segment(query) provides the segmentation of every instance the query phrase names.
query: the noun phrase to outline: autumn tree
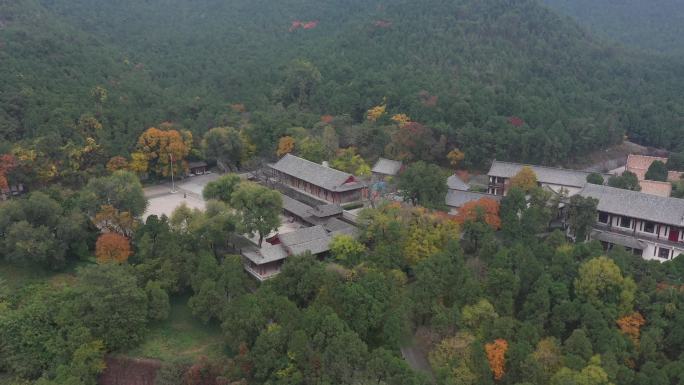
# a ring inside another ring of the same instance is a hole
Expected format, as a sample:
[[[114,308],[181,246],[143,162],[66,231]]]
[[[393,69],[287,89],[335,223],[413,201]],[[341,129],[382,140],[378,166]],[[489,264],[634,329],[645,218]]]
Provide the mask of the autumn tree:
[[[477,303],[470,305],[465,305],[462,310],[461,315],[464,325],[474,332],[479,338],[483,335],[486,329],[490,327],[492,322],[500,316],[495,310],[494,306],[486,299],[480,299]]]
[[[560,347],[557,341],[552,337],[548,337],[538,341],[535,351],[531,354],[531,358],[538,364],[541,370],[541,375],[546,382],[547,382],[554,373],[563,366],[563,355]]]
[[[645,325],[646,321],[642,315],[638,312],[633,312],[635,313],[628,314],[620,318],[616,322],[622,332],[626,335],[637,345],[639,344],[640,332],[641,327]]]
[[[258,245],[261,246],[264,237],[274,230],[278,229],[280,222],[280,214],[282,210],[282,197],[278,192],[261,186],[251,182],[243,182],[232,195],[230,205],[239,212],[240,218],[240,226],[241,230],[249,234],[258,234]]]
[[[249,140],[245,133],[232,127],[216,127],[208,131],[204,136],[202,143],[202,148],[206,157],[210,159],[214,159],[223,167],[234,170],[240,168],[241,164],[248,160],[252,157],[255,151],[255,147]]]
[[[424,259],[441,251],[445,248],[450,241],[456,239],[460,233],[459,226],[445,215],[435,214],[428,213],[424,208],[413,208],[404,213],[411,216],[403,219],[403,225],[406,229],[403,242],[401,243],[405,261],[407,265],[414,266]]]
[[[110,205],[103,205],[100,210],[95,216],[93,222],[101,231],[114,232],[128,237],[132,237],[137,223],[135,219],[130,212],[124,211],[120,211]]]
[[[620,312],[626,312],[631,311],[634,299],[636,289],[636,285],[632,279],[623,277],[621,270],[612,260],[605,256],[601,256],[587,261],[582,264],[579,269],[579,274],[574,283],[576,293],[580,299],[588,302],[600,308],[609,305],[616,306]]]
[[[368,110],[366,115],[368,120],[372,122],[374,122],[378,121],[381,117],[385,115],[386,111],[386,104],[382,104],[373,107]]]
[[[436,148],[438,147],[432,131],[429,127],[417,122],[410,122],[397,128],[395,132],[392,134],[390,143],[386,147],[385,151],[390,158],[394,159],[411,161],[412,160],[419,160],[428,161],[434,158]],[[443,156],[443,153],[438,156]]]
[[[10,154],[4,154],[0,156],[0,190],[7,189],[9,188],[8,173],[14,169],[17,165],[16,160],[14,156]]]
[[[473,367],[474,365],[473,361],[472,346],[475,340],[474,336],[468,333],[460,332],[454,336],[443,339],[429,354],[429,361],[431,366],[436,373],[438,377],[450,380],[454,378],[458,378],[460,384],[469,385],[473,385],[477,384],[477,375],[474,371]]]
[[[280,157],[293,152],[295,148],[295,141],[293,137],[289,136],[284,136],[279,139],[278,146],[276,152],[276,156]]]
[[[129,166],[128,161],[126,158],[120,156],[116,156],[114,157],[113,157],[107,162],[106,167],[107,170],[112,173],[119,170],[124,170],[128,169]]]
[[[409,116],[405,114],[401,113],[403,114],[396,114],[391,117],[391,120],[397,124],[397,125],[402,126],[410,122],[411,120]]]
[[[170,176],[172,166],[175,174],[179,174],[187,169],[187,163],[185,159],[188,155],[192,147],[193,140],[192,135],[189,131],[171,129],[168,125],[164,125],[162,129],[152,127],[147,130],[139,137],[137,145],[137,151],[145,155],[148,162],[148,169],[161,176]]]
[[[524,166],[517,174],[510,179],[510,186],[519,188],[526,192],[529,192],[538,186],[537,177],[532,168],[528,166]]]
[[[501,225],[501,220],[499,216],[499,208],[500,206],[498,202],[490,198],[481,198],[476,201],[467,202],[460,208],[454,219],[456,222],[462,224],[468,221],[481,219],[495,230],[499,229]]]
[[[103,233],[98,239],[96,243],[96,256],[99,263],[111,263],[109,262],[121,263],[127,261],[128,257],[132,254],[129,240],[125,237],[116,233]]]
[[[498,339],[493,342],[485,344],[484,346],[489,364],[490,367],[494,376],[495,380],[501,380],[505,372],[506,357],[505,356],[508,349],[508,344],[506,340],[502,339]]]
[[[331,252],[335,259],[349,264],[350,265],[354,265],[359,262],[360,259],[366,250],[366,246],[354,239],[352,236],[342,234],[334,237],[330,245]]]
[[[136,173],[137,175],[141,175],[145,174],[148,170],[149,165],[147,158],[145,154],[141,152],[135,152],[131,154],[131,160],[129,163],[129,167],[130,171]]]
[[[456,148],[452,150],[447,154],[447,159],[449,160],[450,164],[453,169],[457,169],[460,163],[464,160],[465,156],[465,154],[461,151]]]

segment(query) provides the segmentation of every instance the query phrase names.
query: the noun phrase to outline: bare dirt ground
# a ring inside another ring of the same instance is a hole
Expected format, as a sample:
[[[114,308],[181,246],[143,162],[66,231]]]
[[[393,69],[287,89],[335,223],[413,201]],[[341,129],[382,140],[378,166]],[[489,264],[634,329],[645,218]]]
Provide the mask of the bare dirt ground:
[[[629,154],[634,154],[649,155],[658,151],[632,142],[626,141],[621,144],[604,150],[594,152],[577,162],[574,168],[581,169],[592,172],[606,172],[624,166]]]

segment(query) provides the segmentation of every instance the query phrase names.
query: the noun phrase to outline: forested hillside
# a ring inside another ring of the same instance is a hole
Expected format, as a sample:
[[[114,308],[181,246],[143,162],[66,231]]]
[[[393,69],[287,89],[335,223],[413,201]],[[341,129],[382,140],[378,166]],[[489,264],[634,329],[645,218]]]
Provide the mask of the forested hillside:
[[[684,3],[680,0],[625,0],[621,1],[605,0],[543,0],[546,4],[562,13],[574,18],[581,24],[588,27],[592,31],[616,40],[628,46],[638,47],[645,50],[659,52],[667,54],[684,55],[684,42],[681,38],[684,34]]]
[[[322,115],[349,115],[348,125],[362,122],[367,109],[386,101],[388,112],[403,113],[433,129],[436,135],[466,151],[469,164],[482,165],[492,158],[558,164],[622,140],[624,134],[641,143],[675,148],[681,145],[684,102],[678,97],[684,80],[684,65],[622,51],[600,42],[567,19],[558,16],[535,1],[403,1],[369,2],[360,0],[198,1],[25,0],[2,3],[0,31],[3,78],[1,123],[3,140],[10,142],[57,134],[51,142],[66,144],[76,131],[85,131],[91,116],[104,127],[97,138],[109,155],[127,155],[135,145],[135,139],[145,128],[169,120],[198,134],[220,125],[243,125],[262,154],[272,154],[276,139],[290,126],[312,127]],[[243,106],[251,114],[236,119],[230,106]]]

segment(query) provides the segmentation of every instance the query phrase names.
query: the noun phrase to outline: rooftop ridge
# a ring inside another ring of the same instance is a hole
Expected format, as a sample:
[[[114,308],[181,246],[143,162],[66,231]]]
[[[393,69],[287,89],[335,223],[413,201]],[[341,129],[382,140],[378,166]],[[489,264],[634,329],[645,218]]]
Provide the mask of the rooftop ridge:
[[[588,189],[604,189],[608,191],[621,192],[619,193],[628,194],[641,195],[649,198],[650,199],[655,199],[671,201],[684,203],[684,199],[675,197],[667,197],[650,194],[639,191],[624,189],[619,188],[606,185],[599,185],[588,183],[581,191]],[[667,182],[658,182],[660,183],[669,183]],[[657,182],[659,181],[652,181]]]
[[[345,175],[348,176],[353,176],[352,174],[336,169],[332,167],[327,166],[314,162],[304,158],[293,155],[289,153],[279,159],[279,161],[287,157],[291,157],[296,158],[300,160],[315,166],[328,169]]]
[[[609,175],[608,173],[602,172],[587,171],[583,170],[579,170],[568,168],[539,165],[536,165],[516,162],[504,161],[493,160],[493,163],[497,163],[504,164],[524,166],[535,168],[541,168],[553,170],[569,171],[582,173],[589,174],[595,173],[605,175]]]

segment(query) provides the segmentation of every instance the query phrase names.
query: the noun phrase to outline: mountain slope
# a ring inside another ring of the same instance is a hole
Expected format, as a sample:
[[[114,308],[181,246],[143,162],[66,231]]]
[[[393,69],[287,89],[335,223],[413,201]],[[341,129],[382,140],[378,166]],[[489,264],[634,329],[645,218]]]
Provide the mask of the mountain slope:
[[[136,124],[169,118],[199,133],[220,122],[228,103],[245,103],[251,111],[265,111],[275,104],[292,102],[287,96],[287,68],[293,60],[306,59],[320,71],[322,80],[311,92],[304,109],[317,114],[349,114],[359,122],[365,110],[386,98],[390,111],[407,113],[414,119],[432,125],[453,144],[465,148],[476,164],[493,157],[553,163],[620,141],[625,131],[641,143],[677,146],[682,136],[682,101],[677,99],[684,75],[677,65],[630,53],[605,45],[571,22],[530,0],[507,1],[499,0],[428,0],[420,2],[393,0],[377,3],[364,0],[229,0],[204,0],[189,2],[181,0],[123,1],[85,0],[41,0],[42,9],[116,52],[109,56],[119,67],[125,57],[131,62],[123,70],[113,66],[111,71],[142,71],[150,96],[136,84],[134,89],[148,98],[125,106],[125,114],[141,114]],[[136,128],[129,126],[120,146],[131,146]],[[110,73],[89,65],[77,67],[86,75]],[[509,116],[520,116],[527,124],[515,128],[505,121]],[[290,29],[295,21],[317,21],[306,28]],[[123,120],[120,109],[111,108],[112,121]],[[264,132],[268,127],[256,127],[257,132]],[[426,103],[426,94],[434,103]]]
[[[562,13],[574,18],[580,23],[595,32],[613,39],[629,46],[637,47],[644,50],[670,54],[684,55],[684,40],[680,37],[684,36],[684,3],[680,0],[623,0],[619,1],[609,0],[542,0],[546,4]]]

